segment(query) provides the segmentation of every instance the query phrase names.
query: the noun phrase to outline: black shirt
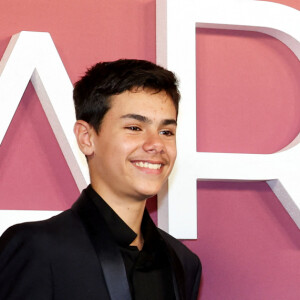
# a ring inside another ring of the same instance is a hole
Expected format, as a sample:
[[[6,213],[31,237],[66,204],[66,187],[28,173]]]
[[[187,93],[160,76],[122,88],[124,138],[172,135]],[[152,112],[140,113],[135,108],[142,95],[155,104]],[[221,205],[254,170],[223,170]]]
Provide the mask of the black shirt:
[[[143,248],[140,252],[137,247],[129,245],[136,239],[137,235],[90,186],[85,190],[89,196],[98,208],[109,228],[114,239],[119,247],[120,251],[122,255],[127,275],[129,285],[132,297],[135,300],[171,300],[175,299],[171,268],[167,252],[167,248],[156,227],[146,210],[145,209],[141,228],[144,239],[144,244]]]

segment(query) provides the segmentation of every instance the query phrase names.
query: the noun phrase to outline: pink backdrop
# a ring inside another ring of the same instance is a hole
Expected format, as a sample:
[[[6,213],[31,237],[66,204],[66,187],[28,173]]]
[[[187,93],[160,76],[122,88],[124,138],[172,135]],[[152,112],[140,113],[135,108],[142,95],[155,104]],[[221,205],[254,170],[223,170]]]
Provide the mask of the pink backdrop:
[[[252,153],[272,153],[278,151],[294,139],[300,129],[300,62],[285,45],[271,37],[257,33],[198,29],[196,33],[197,47],[197,143],[198,151]],[[198,240],[183,242],[200,256],[204,270],[199,300],[228,299],[272,299],[295,300],[300,298],[300,232],[265,182],[249,183],[198,182]],[[22,30],[50,32],[70,77],[74,83],[87,67],[101,60],[112,60],[120,58],[137,58],[155,61],[155,0],[88,0],[84,1],[52,0],[14,0],[0,2],[0,58],[4,52],[12,35]],[[33,88],[30,82],[0,149],[0,209],[34,209],[61,210],[69,208],[79,193]],[[300,2],[296,0],[275,1],[300,10]],[[155,220],[155,200],[148,204]]]

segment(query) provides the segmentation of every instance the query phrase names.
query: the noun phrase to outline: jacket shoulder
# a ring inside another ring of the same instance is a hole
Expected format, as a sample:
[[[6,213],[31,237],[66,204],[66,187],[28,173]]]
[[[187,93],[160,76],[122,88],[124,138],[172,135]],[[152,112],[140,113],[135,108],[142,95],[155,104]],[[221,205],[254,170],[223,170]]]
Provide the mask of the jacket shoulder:
[[[48,246],[53,245],[53,240],[66,235],[68,231],[73,231],[75,226],[81,226],[72,210],[68,210],[46,220],[31,222],[20,223],[12,226],[7,229],[3,234],[0,239],[0,254],[3,254],[9,245],[9,247],[20,245],[23,247],[27,245],[31,245],[32,249],[36,249],[36,251],[42,250],[41,248],[49,249]]]
[[[44,221],[32,222],[28,222],[14,225],[7,229],[0,238],[0,299],[52,299],[52,287],[51,280],[52,276],[51,265],[51,256],[53,253],[53,244],[59,245],[53,238],[55,231],[59,233],[59,224],[64,219],[64,225],[68,221],[70,213],[66,212],[56,217]]]

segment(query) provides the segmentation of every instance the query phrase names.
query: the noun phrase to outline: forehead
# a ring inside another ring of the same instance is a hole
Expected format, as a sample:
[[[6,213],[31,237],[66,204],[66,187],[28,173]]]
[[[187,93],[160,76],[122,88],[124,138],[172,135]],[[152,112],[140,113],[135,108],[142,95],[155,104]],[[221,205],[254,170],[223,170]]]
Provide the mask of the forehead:
[[[175,106],[170,96],[164,91],[156,92],[152,90],[142,89],[138,89],[131,91],[126,91],[122,93],[111,97],[111,107],[109,111],[113,113],[142,113],[145,115],[152,115],[150,114],[159,115],[168,115],[168,117],[176,118],[176,114],[177,115]]]

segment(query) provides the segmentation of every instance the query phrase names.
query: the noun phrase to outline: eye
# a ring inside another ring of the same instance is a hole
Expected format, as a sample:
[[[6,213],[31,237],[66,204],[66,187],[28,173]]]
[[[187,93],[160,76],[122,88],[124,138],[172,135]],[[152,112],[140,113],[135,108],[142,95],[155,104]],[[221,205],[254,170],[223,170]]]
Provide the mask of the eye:
[[[172,131],[168,130],[164,130],[160,131],[161,136],[162,135],[169,136],[174,136],[174,133]]]
[[[142,131],[140,130],[142,129],[137,126],[129,126],[124,128],[132,131]]]

